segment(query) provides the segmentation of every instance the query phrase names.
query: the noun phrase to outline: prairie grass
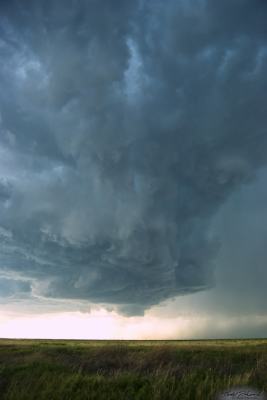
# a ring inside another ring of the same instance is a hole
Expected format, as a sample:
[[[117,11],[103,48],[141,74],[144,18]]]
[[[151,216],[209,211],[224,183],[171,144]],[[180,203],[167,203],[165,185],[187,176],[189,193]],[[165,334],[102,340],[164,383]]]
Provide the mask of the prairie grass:
[[[267,340],[235,340],[150,342],[146,341],[85,341],[0,339],[0,398],[4,400],[54,400],[117,399],[151,399],[212,400],[221,389],[232,386],[253,386],[267,391]]]

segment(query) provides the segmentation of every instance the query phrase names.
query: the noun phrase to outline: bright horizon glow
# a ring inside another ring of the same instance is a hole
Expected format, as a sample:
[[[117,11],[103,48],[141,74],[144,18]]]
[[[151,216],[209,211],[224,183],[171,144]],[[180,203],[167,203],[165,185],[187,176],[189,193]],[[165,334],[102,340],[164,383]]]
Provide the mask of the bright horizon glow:
[[[1,316],[1,338],[49,339],[98,340],[119,340],[123,339],[128,340],[140,340],[151,339],[152,335],[155,340],[170,339],[170,336],[175,334],[176,326],[179,325],[179,332],[183,331],[188,326],[188,321],[177,318],[171,318],[164,320],[164,324],[157,318],[152,316],[125,318],[120,316],[114,312],[109,313],[103,309],[99,311],[94,310],[89,314],[84,314],[80,312],[60,313],[49,315],[15,318],[11,315],[5,318]],[[19,333],[14,335],[14,331]]]
[[[153,316],[153,311],[142,317],[136,317],[126,318],[119,315],[114,312],[109,313],[102,308],[100,311],[94,310],[89,314],[84,314],[80,312],[71,312],[51,314],[47,314],[40,316],[20,317],[14,313],[3,313],[0,317],[0,338],[17,339],[91,340],[204,340],[229,339],[229,334],[232,339],[242,338],[243,339],[264,337],[256,334],[250,336],[246,335],[242,335],[242,327],[247,326],[250,319],[256,331],[267,325],[267,317],[262,317],[256,316],[252,318],[245,317],[233,318],[226,320],[221,318],[201,317],[192,317],[162,318]],[[209,330],[210,325],[210,337],[207,333]]]

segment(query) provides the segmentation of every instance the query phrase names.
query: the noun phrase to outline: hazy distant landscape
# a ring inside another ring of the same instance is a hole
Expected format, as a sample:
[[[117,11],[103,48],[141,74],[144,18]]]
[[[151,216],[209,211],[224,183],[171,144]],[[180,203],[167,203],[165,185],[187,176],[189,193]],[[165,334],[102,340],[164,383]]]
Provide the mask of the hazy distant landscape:
[[[171,341],[101,341],[0,339],[0,390],[3,400],[64,399],[72,400],[101,399],[159,399],[212,400],[221,389],[234,386],[254,386],[267,392],[267,339],[241,340]]]

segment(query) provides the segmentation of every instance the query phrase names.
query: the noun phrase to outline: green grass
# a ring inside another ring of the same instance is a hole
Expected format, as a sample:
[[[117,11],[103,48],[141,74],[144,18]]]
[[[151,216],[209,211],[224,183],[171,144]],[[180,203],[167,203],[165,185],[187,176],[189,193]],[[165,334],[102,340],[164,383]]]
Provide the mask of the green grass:
[[[221,389],[232,386],[253,386],[267,391],[267,339],[249,340],[185,341],[95,341],[31,340],[0,339],[0,397],[4,400],[44,400],[62,399],[66,400],[105,399],[157,399],[212,400]]]

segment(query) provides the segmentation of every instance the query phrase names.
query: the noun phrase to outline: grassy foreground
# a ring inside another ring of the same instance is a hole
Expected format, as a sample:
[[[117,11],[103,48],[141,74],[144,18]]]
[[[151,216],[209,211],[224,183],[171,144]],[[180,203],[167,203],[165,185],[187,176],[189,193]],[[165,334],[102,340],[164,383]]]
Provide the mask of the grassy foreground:
[[[232,386],[254,386],[267,392],[267,339],[243,340],[183,341],[164,342],[160,341],[90,341],[0,339],[0,399],[5,400],[75,400],[95,399],[100,400],[139,399],[212,400],[221,389]]]

